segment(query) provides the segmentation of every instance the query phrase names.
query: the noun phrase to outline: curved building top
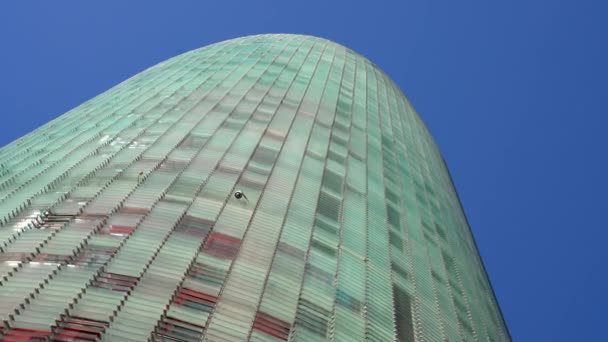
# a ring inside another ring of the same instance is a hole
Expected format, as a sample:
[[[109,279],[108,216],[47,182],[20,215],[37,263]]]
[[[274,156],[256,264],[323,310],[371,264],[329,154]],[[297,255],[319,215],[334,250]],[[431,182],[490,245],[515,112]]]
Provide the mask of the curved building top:
[[[297,35],[259,35],[230,40],[183,54],[152,67],[96,97],[0,150],[0,320],[0,339],[148,341],[506,341],[510,339],[456,193],[440,152],[416,112],[395,84],[367,59],[344,47],[323,39]]]

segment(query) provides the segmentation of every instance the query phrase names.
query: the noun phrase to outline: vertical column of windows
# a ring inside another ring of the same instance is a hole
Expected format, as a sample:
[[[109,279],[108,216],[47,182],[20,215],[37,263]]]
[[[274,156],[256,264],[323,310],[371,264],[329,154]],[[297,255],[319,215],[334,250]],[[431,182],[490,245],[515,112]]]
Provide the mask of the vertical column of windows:
[[[301,74],[288,89],[287,94],[283,93],[278,97],[266,95],[265,99],[270,101],[276,109],[275,117],[266,131],[248,168],[252,172],[261,173],[261,190],[253,192],[255,211],[248,214],[248,220],[240,227],[247,227],[247,231],[239,231],[239,237],[243,240],[243,244],[238,253],[237,259],[232,263],[229,275],[221,295],[216,312],[208,323],[208,332],[205,339],[222,338],[229,338],[239,340],[245,340],[251,329],[268,266],[264,267],[265,262],[269,264],[271,259],[257,250],[272,253],[273,249],[269,247],[260,247],[266,244],[272,243],[272,231],[277,229],[276,223],[282,216],[280,206],[285,203],[272,198],[272,194],[282,190],[284,182],[272,176],[275,167],[283,168],[284,161],[291,157],[280,154],[283,143],[283,137],[286,137],[296,112],[295,107],[288,104],[294,100],[299,102],[304,94],[301,87],[309,83],[310,75]],[[316,63],[316,58],[313,48],[309,47],[311,53],[303,65],[301,61],[291,64],[295,67],[306,66]],[[219,219],[226,218],[229,212],[224,211]],[[234,328],[227,330],[218,327],[229,325]],[[291,70],[287,73],[293,77],[297,74]],[[255,250],[251,250],[251,243],[255,244]],[[241,286],[248,284],[246,290]],[[283,98],[289,101],[281,103]]]
[[[350,52],[347,52],[346,59],[345,72],[340,89],[340,95],[338,101],[336,119],[334,125],[335,137],[331,143],[340,149],[339,157],[343,160],[346,167],[341,183],[342,205],[340,239],[340,244],[338,252],[338,265],[334,311],[334,333],[331,340],[338,341],[352,341],[365,339],[365,320],[364,313],[366,273],[365,268],[365,229],[360,223],[365,223],[365,216],[364,205],[361,200],[361,193],[366,191],[362,185],[354,191],[349,185],[353,178],[360,182],[366,176],[351,172],[355,168],[364,169],[363,165],[360,160],[354,158],[350,150],[351,142],[351,131],[355,94],[356,66],[356,56]]]
[[[416,208],[416,216],[413,221],[418,227],[415,236],[417,241],[413,246],[413,253],[415,270],[417,278],[417,290],[422,299],[417,306],[420,313],[421,332],[425,335],[440,338],[437,333],[437,322],[442,322],[440,313],[435,284],[438,273],[434,269],[437,264],[441,265],[441,261],[437,256],[437,251],[439,247],[435,238],[434,220],[429,209],[429,203],[433,199],[428,199],[424,185],[428,172],[425,167],[425,157],[419,142],[420,134],[416,127],[419,124],[414,114],[411,114],[408,129],[411,141],[407,149],[408,156],[412,161],[414,168],[410,168],[411,184],[413,185],[410,191],[414,196]],[[445,335],[443,325],[439,333]]]
[[[480,310],[481,309],[480,296],[481,291],[477,287],[475,275],[479,274],[481,266],[477,259],[473,254],[475,250],[471,235],[467,232],[467,223],[462,213],[458,209],[454,222],[454,226],[458,227],[463,236],[461,242],[458,261],[454,264],[456,269],[463,272],[458,272],[462,287],[463,292],[468,303],[468,320],[463,317],[459,316],[459,321],[467,332],[475,334],[480,339],[487,338],[486,330]]]
[[[342,189],[345,173],[346,149],[345,144],[348,138],[348,133],[343,130],[338,132],[337,126],[343,127],[344,122],[339,114],[338,103],[346,59],[346,50],[338,49],[332,62],[332,67],[324,89],[317,118],[324,136],[320,142],[326,145],[324,153],[325,165],[321,181],[321,186],[308,254],[298,314],[301,321],[296,328],[297,338],[303,340],[311,338],[330,338],[334,335],[335,329],[333,311],[336,295],[335,281],[338,261],[338,248],[340,240],[340,236],[343,194]],[[298,326],[307,330],[298,331]]]
[[[381,340],[395,340],[395,332],[392,288],[391,283],[391,270],[389,250],[389,238],[384,189],[382,142],[382,132],[380,118],[384,109],[381,104],[383,99],[379,96],[380,86],[372,65],[366,61],[362,66],[366,71],[368,79],[367,85],[368,154],[367,163],[368,187],[368,235],[367,292],[372,295],[367,297],[367,309],[368,315],[367,338]]]
[[[396,109],[391,101],[391,97],[389,91],[391,83],[382,72],[377,71],[376,76],[379,81],[378,91],[382,134],[382,146],[384,186],[384,192],[386,200],[386,208],[389,249],[390,253],[391,277],[393,284],[393,294],[396,334],[397,341],[409,340],[414,338],[411,298],[410,294],[412,289],[409,277],[411,270],[405,250],[405,240],[407,236],[403,216],[406,212],[402,204],[402,185],[398,163],[397,154],[403,143],[398,135],[400,127],[398,123],[393,121]]]
[[[214,225],[213,231],[209,236],[197,258],[197,262],[191,266],[178,292],[177,296],[170,304],[168,314],[162,318],[153,337],[158,338],[165,336],[186,339],[181,334],[187,329],[197,341],[202,334],[206,319],[215,307],[221,286],[230,265],[230,260],[234,258],[239,247],[243,232],[239,234],[234,230],[244,226],[235,221],[243,218],[243,204],[230,201],[214,207],[215,214],[207,210],[204,217],[198,216],[198,220],[204,220]],[[265,129],[263,125],[269,123],[278,105],[270,96],[270,102],[266,103],[265,96],[271,88],[272,82],[260,86],[260,81],[248,92],[245,100],[260,106],[256,109],[248,112],[252,113],[249,126],[239,135],[239,140],[232,152],[227,155],[219,166],[217,172],[221,173],[230,170],[242,170],[244,165],[239,164],[249,162],[248,168],[261,150],[259,147],[252,157],[250,156],[257,144],[252,143],[260,140]],[[281,73],[280,69],[272,68],[268,62],[268,74],[278,78],[273,82],[291,82],[296,73]],[[207,196],[222,196],[226,201],[226,195],[231,196],[225,191],[234,188],[234,183],[223,189],[218,188],[215,195],[208,188],[203,192]],[[297,51],[297,45],[292,41],[285,53],[277,56],[277,59],[287,57]],[[300,63],[301,54],[296,54],[293,63]],[[255,192],[250,192],[249,197],[252,202],[257,198]],[[175,328],[171,328],[166,324],[170,323],[182,322]],[[266,112],[266,107],[271,112]],[[237,208],[241,210],[232,211]],[[185,299],[186,294],[189,299]]]
[[[427,189],[419,183],[422,181],[408,181],[414,186],[407,192],[415,195],[413,201],[418,202],[418,204],[414,203],[416,207],[416,217],[413,221],[422,223],[421,227],[423,228],[422,235],[416,234],[414,235],[421,241],[410,246],[416,249],[420,245],[437,243],[435,238],[436,219],[429,217],[428,211],[422,211],[422,214],[418,214],[421,209],[420,205],[427,203],[426,196]],[[458,321],[452,316],[450,316],[453,311],[448,308],[450,308],[449,299],[444,297],[449,296],[449,293],[445,293],[441,300],[447,306],[442,312],[446,317],[443,324],[447,334],[453,338],[453,336],[458,336]],[[435,282],[434,286],[441,285],[445,286],[446,280],[440,276],[441,270],[441,265],[445,264],[444,258],[436,258],[436,270],[431,272],[432,279],[430,280]],[[411,108],[407,106],[407,104],[401,100],[400,101],[399,109],[401,118],[410,119],[413,114],[411,112]],[[429,314],[424,312],[429,309],[425,306],[421,306],[417,304],[418,310],[423,311],[419,314],[425,317]],[[404,126],[409,133],[403,133],[406,140],[408,135],[414,134],[411,129],[411,124],[405,125]],[[473,335],[469,335],[465,338],[466,335],[461,335],[465,339],[474,339]],[[416,175],[417,172],[407,171],[406,174],[411,175]],[[423,334],[429,334],[421,327],[420,329]],[[416,275],[419,276],[425,275],[416,271]],[[404,151],[404,155],[408,155],[408,151]],[[429,325],[422,320],[423,325]],[[442,249],[446,247],[441,243]],[[462,329],[459,334],[463,334]],[[416,254],[419,255],[420,251]],[[425,329],[431,329],[430,327]]]
[[[367,111],[367,73],[364,67],[364,59],[357,55],[354,62],[355,71],[354,98],[353,102],[351,135],[349,146],[348,174],[345,191],[343,222],[343,233],[342,240],[345,248],[353,251],[358,259],[355,264],[358,266],[357,281],[361,286],[362,316],[363,329],[362,333],[366,335],[369,322],[367,313],[368,290],[367,286],[368,268],[368,205],[367,201],[368,191],[367,160],[368,156]]]
[[[454,321],[453,308],[450,302],[450,296],[445,285],[446,282],[443,275],[444,269],[444,264],[441,258],[442,245],[435,230],[438,225],[438,211],[435,197],[429,186],[432,176],[427,164],[427,153],[423,145],[422,148],[425,152],[420,155],[423,159],[419,160],[422,172],[422,177],[420,183],[417,181],[414,182],[416,194],[419,206],[419,212],[421,215],[421,220],[428,258],[431,275],[430,283],[434,294],[436,310],[439,317],[438,325],[442,328],[441,333],[448,336],[447,338],[454,339],[460,338],[457,326],[449,323]],[[418,141],[418,145],[422,145],[422,141]]]
[[[322,260],[318,255],[316,263],[311,255],[315,253],[312,231],[316,225],[314,218],[318,205],[324,163],[328,150],[328,143],[330,136],[330,127],[334,119],[337,96],[336,83],[341,75],[341,66],[332,65],[334,58],[339,58],[344,52],[329,46],[321,55],[319,63],[311,73],[313,77],[298,112],[308,124],[307,129],[312,129],[306,144],[301,148],[302,164],[297,180],[296,187],[291,190],[291,199],[279,241],[281,252],[276,255],[268,287],[286,270],[280,270],[281,262],[294,261],[289,266],[296,277],[292,281],[296,288],[283,290],[295,293],[295,297],[285,298],[288,302],[280,317],[286,322],[296,322],[291,333],[293,340],[309,340],[327,335],[328,323],[331,314],[326,307],[332,308],[324,288],[314,288],[314,277],[329,274],[318,261]],[[286,295],[283,291],[274,297],[269,295],[263,299],[261,310],[269,310],[271,301],[276,302]],[[313,289],[318,290],[317,296],[312,295]],[[320,169],[311,169],[313,164]],[[331,85],[336,89],[330,90]],[[299,228],[301,232],[294,231]],[[330,80],[332,84],[328,87]]]
[[[475,325],[474,319],[471,314],[468,295],[464,292],[461,280],[460,272],[457,265],[454,261],[454,256],[458,260],[465,260],[476,254],[470,246],[472,242],[469,236],[466,236],[466,226],[454,220],[451,213],[462,211],[454,203],[457,199],[450,180],[444,177],[443,183],[445,188],[440,193],[444,195],[438,198],[444,202],[439,206],[447,209],[442,219],[446,226],[457,228],[444,231],[440,223],[436,222],[434,227],[439,237],[440,238],[449,234],[449,238],[443,239],[437,239],[442,242],[443,250],[441,256],[446,266],[446,276],[447,274],[446,286],[450,289],[456,313],[456,317],[455,321],[460,327],[462,332],[466,338],[471,339],[476,338],[479,330]],[[447,174],[447,169],[441,167],[441,165],[430,165],[429,170],[442,170]],[[478,268],[474,266],[470,269],[465,271],[466,274],[474,274],[478,272]],[[425,144],[427,150],[426,154],[430,156],[434,155],[432,148]],[[433,193],[432,189],[425,182],[425,187],[428,193]],[[450,245],[454,245],[458,248],[451,248],[452,252],[456,253],[453,257],[450,251]],[[420,134],[427,134],[424,138],[429,139],[428,132],[422,131]],[[405,109],[411,110],[410,106],[404,106]],[[432,161],[432,157],[426,161]],[[470,252],[466,250],[470,248]]]
[[[287,340],[292,322],[287,320],[286,315],[289,311],[278,302],[284,294],[285,286],[283,275],[290,259],[298,256],[297,250],[290,249],[288,245],[277,244],[282,230],[284,221],[290,205],[294,188],[300,173],[303,157],[308,141],[309,133],[314,120],[308,115],[301,115],[297,112],[305,109],[290,104],[290,111],[294,120],[291,127],[282,131],[280,135],[287,137],[283,148],[265,191],[265,207],[260,206],[259,210],[263,210],[273,214],[281,221],[276,223],[274,229],[266,233],[268,242],[272,247],[269,251],[275,250],[274,255],[270,255],[267,262],[261,269],[269,275],[262,283],[266,290],[273,289],[283,289],[282,293],[278,293],[262,291],[264,295],[261,300],[255,317],[251,339],[261,339],[265,335],[274,337],[281,340]],[[269,204],[275,201],[280,201],[277,196],[289,198],[281,207],[273,207]],[[300,96],[304,95],[304,91],[299,91]],[[312,88],[315,79],[309,84]],[[248,238],[256,238],[248,234]],[[311,91],[309,87],[308,91],[309,95]]]
[[[408,234],[408,218],[410,214],[410,207],[415,205],[405,199],[407,194],[411,192],[410,181],[407,177],[407,165],[406,150],[403,125],[403,117],[397,99],[394,85],[386,78],[388,88],[386,92],[388,103],[390,126],[393,132],[393,145],[386,147],[393,152],[395,176],[393,188],[385,188],[390,204],[387,208],[387,216],[391,216],[392,204],[398,208],[398,217],[393,217],[392,221],[399,224],[390,228],[391,252],[391,263],[393,279],[393,288],[397,341],[413,341],[417,335],[415,329],[415,311],[414,302],[416,291],[416,283],[413,277],[414,272]]]
[[[266,287],[253,323],[252,340],[263,340],[272,339],[285,340],[290,332],[290,328],[295,318],[297,304],[304,268],[305,252],[308,246],[318,191],[313,190],[318,178],[310,173],[317,173],[320,178],[322,169],[320,161],[305,154],[283,154],[294,170],[298,168],[297,164],[301,160],[302,165],[296,180],[290,183],[295,185],[285,217],[271,268],[265,286]],[[297,112],[295,121],[290,130],[289,136],[294,135],[290,143],[296,145],[299,140],[303,149],[310,149],[310,135],[318,110],[318,102],[314,101],[313,93],[320,97],[319,90],[313,91],[313,87],[317,87],[323,82],[320,75],[315,72],[326,42],[318,42],[310,51],[310,58],[299,68],[296,81],[284,101],[285,105]],[[311,165],[316,163],[317,167]],[[309,214],[303,212],[308,210]]]
[[[424,149],[426,157],[424,163],[427,173],[420,190],[424,195],[427,201],[426,211],[429,217],[423,223],[429,239],[434,241],[428,250],[433,263],[432,276],[441,314],[443,317],[443,324],[447,337],[451,339],[464,338],[458,317],[463,314],[454,303],[454,293],[451,288],[450,283],[450,277],[452,276],[448,270],[446,261],[444,256],[451,253],[450,239],[447,238],[446,223],[443,216],[445,206],[443,203],[442,191],[435,191],[441,185],[437,171],[442,169],[436,163],[437,152],[433,148],[435,146],[428,142],[432,140],[427,130],[420,130],[420,134],[425,137],[418,142]]]

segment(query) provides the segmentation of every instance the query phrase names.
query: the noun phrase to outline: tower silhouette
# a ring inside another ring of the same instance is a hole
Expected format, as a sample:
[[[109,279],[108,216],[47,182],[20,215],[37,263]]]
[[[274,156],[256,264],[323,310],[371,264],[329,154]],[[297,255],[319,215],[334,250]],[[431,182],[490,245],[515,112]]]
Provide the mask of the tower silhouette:
[[[359,54],[325,39],[298,35],[259,35],[230,40],[182,54],[146,70],[10,144],[0,150],[0,318],[5,322],[0,331],[3,340],[102,341],[506,341],[510,338],[443,158],[421,119],[401,91],[381,70]]]

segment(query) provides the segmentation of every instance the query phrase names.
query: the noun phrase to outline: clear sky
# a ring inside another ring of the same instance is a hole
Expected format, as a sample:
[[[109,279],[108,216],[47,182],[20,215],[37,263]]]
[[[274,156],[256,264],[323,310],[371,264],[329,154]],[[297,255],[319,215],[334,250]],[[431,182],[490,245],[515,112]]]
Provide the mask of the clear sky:
[[[370,58],[393,78],[410,98],[434,135],[448,163],[511,332],[516,341],[608,341],[608,331],[605,327],[608,302],[608,231],[607,130],[608,72],[608,1],[577,0],[486,0],[314,1],[103,1],[48,1],[0,1],[0,147],[144,69],[179,53],[234,37],[260,33],[297,33],[317,35],[339,42]]]

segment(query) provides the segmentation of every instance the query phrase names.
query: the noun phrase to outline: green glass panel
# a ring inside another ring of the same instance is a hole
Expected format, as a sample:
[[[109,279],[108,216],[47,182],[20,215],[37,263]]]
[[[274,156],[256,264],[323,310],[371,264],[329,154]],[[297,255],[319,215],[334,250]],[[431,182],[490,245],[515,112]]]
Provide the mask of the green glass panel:
[[[443,158],[420,117],[396,85],[373,62],[342,46],[320,38],[296,35],[259,35],[230,40],[182,54],[152,67],[0,149],[0,317],[5,322],[0,339],[17,340],[28,334],[32,340],[177,341],[506,341],[510,339]]]

